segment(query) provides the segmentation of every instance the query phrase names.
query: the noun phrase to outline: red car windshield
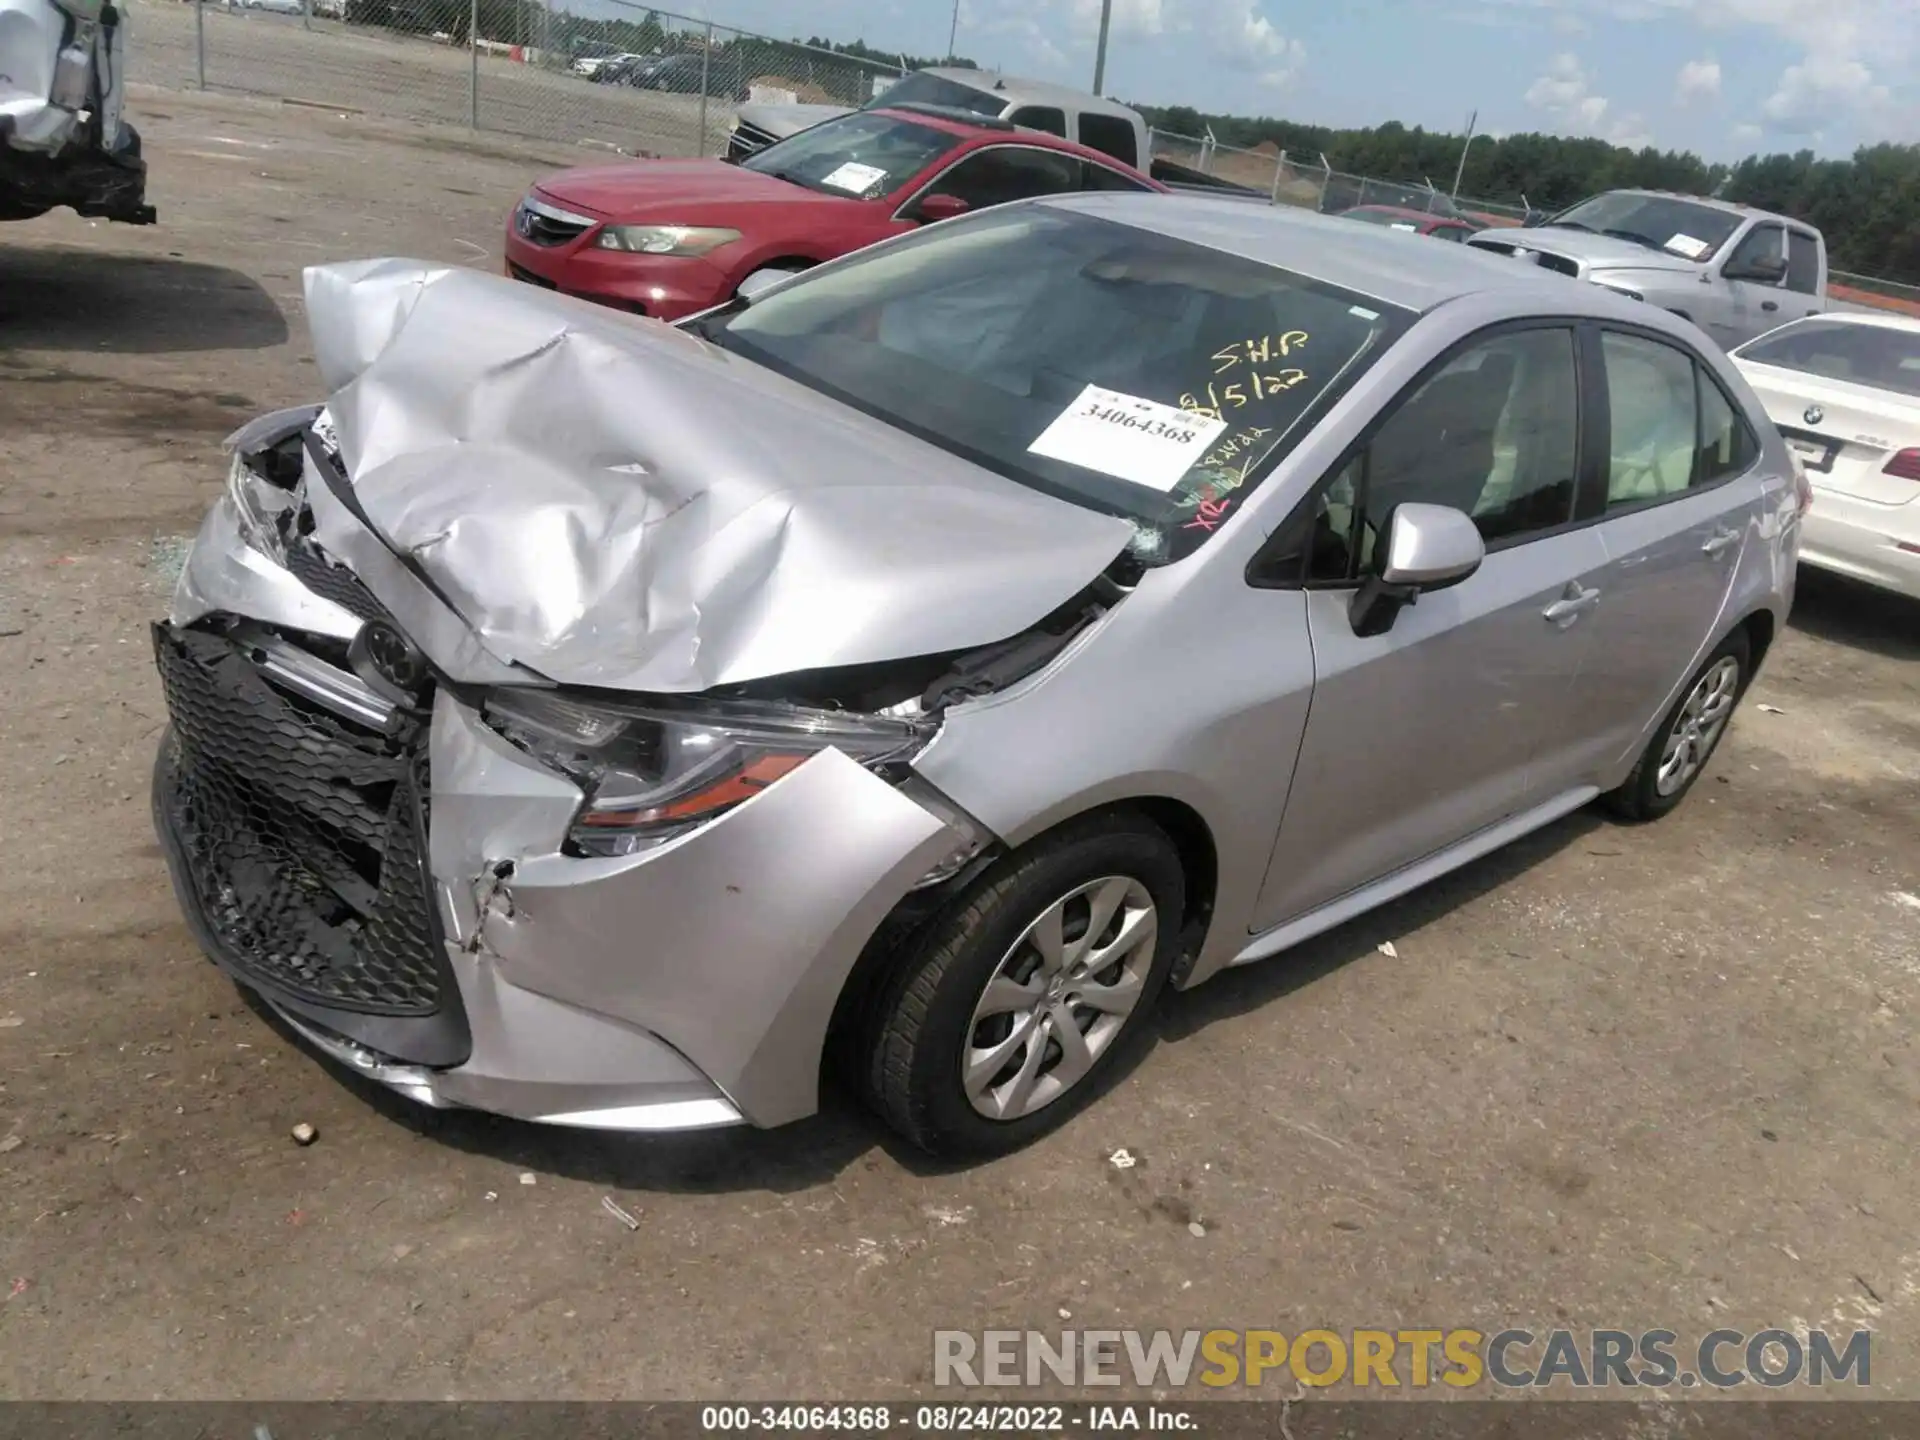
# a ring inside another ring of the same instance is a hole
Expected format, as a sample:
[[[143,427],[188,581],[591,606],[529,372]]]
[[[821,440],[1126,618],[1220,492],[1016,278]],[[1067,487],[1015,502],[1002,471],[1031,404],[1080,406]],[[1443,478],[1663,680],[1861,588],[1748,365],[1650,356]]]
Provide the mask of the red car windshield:
[[[878,198],[899,189],[934,160],[961,144],[960,135],[884,113],[855,112],[808,129],[763,149],[741,163],[741,168],[762,173],[823,193],[862,199]]]

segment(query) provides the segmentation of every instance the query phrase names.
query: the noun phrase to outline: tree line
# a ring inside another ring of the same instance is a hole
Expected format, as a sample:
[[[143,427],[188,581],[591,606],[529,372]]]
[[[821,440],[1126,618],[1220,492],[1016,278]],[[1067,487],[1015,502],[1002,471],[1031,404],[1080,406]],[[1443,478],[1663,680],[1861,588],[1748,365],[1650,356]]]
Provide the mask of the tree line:
[[[1834,268],[1911,284],[1920,284],[1920,145],[1880,144],[1858,148],[1849,159],[1818,159],[1811,151],[1750,157],[1732,165],[1712,163],[1691,152],[1619,147],[1598,139],[1528,133],[1475,139],[1467,150],[1460,195],[1552,212],[1608,189],[1642,187],[1718,197],[1805,219],[1824,231]],[[1304,168],[1318,167],[1323,156],[1333,170],[1450,189],[1461,158],[1462,136],[1391,122],[1365,129],[1336,129],[1273,118],[1206,114],[1185,106],[1136,105],[1155,128],[1198,138],[1210,129],[1218,143],[1247,149],[1271,143]]]

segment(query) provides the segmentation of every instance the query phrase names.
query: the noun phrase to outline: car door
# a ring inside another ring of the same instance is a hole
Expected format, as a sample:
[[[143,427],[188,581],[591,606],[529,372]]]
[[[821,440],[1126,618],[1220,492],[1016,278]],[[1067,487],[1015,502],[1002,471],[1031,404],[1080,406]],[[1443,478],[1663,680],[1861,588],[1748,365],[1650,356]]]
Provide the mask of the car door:
[[[1786,261],[1786,234],[1783,226],[1772,223],[1757,224],[1739,241],[1722,266],[1723,307],[1717,316],[1719,323],[1707,327],[1724,349],[1732,348],[1783,322],[1787,316],[1782,307]],[[1779,267],[1774,280],[1762,278],[1762,268],[1771,265]]]
[[[1731,618],[1725,612],[1743,548],[1754,541],[1763,513],[1758,441],[1707,365],[1675,339],[1611,326],[1588,332],[1589,370],[1600,378],[1595,423],[1605,445],[1604,517],[1596,527],[1608,558],[1595,584],[1601,594],[1590,621],[1594,647],[1576,685],[1587,750],[1572,760],[1587,775],[1603,774],[1640,748],[1645,733]]]
[[[1289,523],[1306,555],[1307,614],[1314,659],[1314,693],[1291,789],[1256,912],[1256,930],[1280,924],[1415,862],[1539,802],[1536,762],[1552,738],[1575,726],[1574,683],[1588,646],[1591,606],[1579,581],[1605,561],[1597,534],[1575,523],[1575,500],[1583,467],[1578,332],[1571,322],[1498,326],[1454,347],[1409,388]],[[1461,584],[1418,597],[1383,635],[1356,635],[1348,607],[1395,505],[1410,501],[1450,505],[1473,515],[1489,550],[1479,570]]]

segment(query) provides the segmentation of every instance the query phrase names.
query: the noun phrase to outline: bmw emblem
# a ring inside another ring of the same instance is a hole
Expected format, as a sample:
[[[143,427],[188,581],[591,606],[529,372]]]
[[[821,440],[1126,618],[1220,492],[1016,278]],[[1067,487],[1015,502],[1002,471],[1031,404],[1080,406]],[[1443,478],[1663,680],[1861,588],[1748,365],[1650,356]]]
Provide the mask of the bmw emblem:
[[[1803,417],[1806,424],[1813,425],[1819,425],[1824,419],[1824,410],[1818,404],[1808,406]]]

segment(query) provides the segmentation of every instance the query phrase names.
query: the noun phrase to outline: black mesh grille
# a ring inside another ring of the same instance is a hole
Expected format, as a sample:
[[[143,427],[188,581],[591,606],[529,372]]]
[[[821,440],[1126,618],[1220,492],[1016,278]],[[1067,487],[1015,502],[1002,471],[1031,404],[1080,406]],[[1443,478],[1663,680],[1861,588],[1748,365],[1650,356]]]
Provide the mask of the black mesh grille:
[[[340,606],[363,621],[391,621],[391,617],[355,575],[344,567],[334,565],[307,540],[297,539],[287,546],[287,568],[309,591]]]
[[[172,724],[161,816],[180,852],[193,898],[232,970],[299,1001],[370,1015],[430,1016],[441,1009],[445,984],[424,860],[426,766],[419,744],[379,735],[274,689],[235,645],[219,635],[156,628],[156,652]]]

